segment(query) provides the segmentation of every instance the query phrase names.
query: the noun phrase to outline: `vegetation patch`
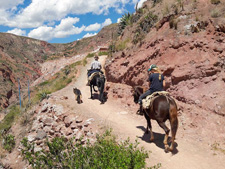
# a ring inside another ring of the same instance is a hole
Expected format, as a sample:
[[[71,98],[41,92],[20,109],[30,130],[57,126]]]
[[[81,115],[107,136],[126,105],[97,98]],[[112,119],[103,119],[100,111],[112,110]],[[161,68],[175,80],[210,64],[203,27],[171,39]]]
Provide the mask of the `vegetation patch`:
[[[158,20],[158,16],[156,15],[152,12],[148,12],[141,20],[140,18],[139,25],[136,29],[133,38],[132,42],[135,44],[137,44],[137,43],[142,41],[147,33],[149,33],[151,29],[155,24]]]
[[[216,142],[215,143],[211,145],[211,149],[215,151],[221,152],[221,153],[225,154],[225,149],[221,148],[220,144]]]
[[[220,11],[217,9],[213,9],[211,12],[211,16],[212,18],[216,18],[220,16]]]
[[[108,55],[108,52],[106,51],[102,52],[99,52],[98,55],[100,56],[104,55]]]
[[[13,148],[14,150],[15,144],[15,137],[13,135],[9,134],[8,135],[4,135],[3,138],[3,148],[9,152],[12,152]]]
[[[13,106],[12,106],[8,109],[10,110],[9,112],[5,117],[0,123],[0,132],[3,133],[3,131],[8,131],[11,127],[16,117],[20,114],[20,110],[19,106],[15,105]],[[1,138],[1,134],[0,136]]]
[[[126,26],[130,25],[132,22],[132,17],[133,15],[128,12],[129,13],[124,14],[121,19],[118,26],[118,34],[121,35]]]
[[[48,150],[44,149],[38,152],[34,152],[34,145],[28,142],[27,138],[24,138],[21,142],[23,146],[22,153],[23,157],[35,168],[97,168],[127,168],[145,168],[145,159],[148,158],[148,153],[142,148],[138,147],[139,142],[131,143],[128,138],[125,142],[117,143],[115,137],[111,135],[111,131],[106,131],[103,135],[99,135],[96,137],[97,141],[92,144],[88,143],[84,146],[80,140],[76,141],[73,139],[68,140],[68,141],[64,138],[55,138],[51,141],[47,141],[46,144]]]
[[[123,41],[118,41],[118,42],[115,47],[116,52],[117,51],[121,51],[123,50],[127,47],[127,43],[130,42],[130,39],[128,38]]]

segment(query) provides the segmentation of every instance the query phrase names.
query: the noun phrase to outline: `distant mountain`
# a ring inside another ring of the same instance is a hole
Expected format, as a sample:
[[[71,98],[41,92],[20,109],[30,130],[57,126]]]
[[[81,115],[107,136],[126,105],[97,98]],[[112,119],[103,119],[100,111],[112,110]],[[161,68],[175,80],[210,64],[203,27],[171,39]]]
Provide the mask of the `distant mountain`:
[[[18,78],[20,79],[20,83],[22,87],[27,88],[28,78],[30,81],[30,83],[36,79],[42,74],[40,68],[40,64],[44,62],[48,59],[56,59],[63,56],[68,57],[83,53],[90,52],[101,46],[109,44],[112,39],[112,35],[116,33],[116,24],[112,24],[103,28],[96,36],[81,39],[81,40],[65,44],[53,44],[38,40],[26,37],[19,36],[7,33],[0,33],[0,110],[5,108],[9,106],[10,102],[18,100]]]

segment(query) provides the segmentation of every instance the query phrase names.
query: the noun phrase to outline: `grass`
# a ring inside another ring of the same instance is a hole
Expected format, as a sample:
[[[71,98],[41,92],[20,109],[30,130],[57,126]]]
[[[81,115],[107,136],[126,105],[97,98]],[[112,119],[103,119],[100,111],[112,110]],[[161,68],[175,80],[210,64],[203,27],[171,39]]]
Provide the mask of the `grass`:
[[[115,49],[116,51],[120,51],[124,50],[127,46],[127,42],[128,44],[130,41],[130,39],[128,38],[123,41],[118,41],[120,42],[116,44]]]
[[[217,9],[213,9],[211,12],[211,16],[212,18],[216,18],[220,16],[220,11]]]
[[[105,55],[108,55],[108,52],[106,51],[102,52],[104,51],[98,53],[99,56]]]
[[[5,117],[0,123],[0,132],[2,133],[4,131],[8,131],[11,127],[15,119],[19,114],[20,116],[21,111],[19,107],[20,106],[15,105],[13,106],[11,106],[9,110],[10,110],[9,112]],[[1,138],[1,134],[0,136]]]
[[[211,145],[211,149],[215,151],[221,152],[221,153],[225,154],[225,149],[221,148],[219,143],[215,142],[215,143]]]
[[[90,168],[94,169],[101,168],[110,168],[114,169],[121,168],[145,168],[145,159],[148,158],[148,152],[143,149],[138,147],[139,143],[136,141],[135,143],[131,143],[129,139],[123,142],[116,142],[116,138],[111,133],[108,129],[103,135],[98,135],[96,138],[96,142],[92,144],[88,143],[84,146],[80,140],[76,141],[73,139],[69,139],[68,141],[64,138],[55,138],[51,141],[47,141],[46,143],[48,151],[45,149],[39,152],[33,153],[34,146],[28,142],[27,138],[24,138],[21,142],[23,146],[22,150],[22,154],[25,159],[35,168]]]

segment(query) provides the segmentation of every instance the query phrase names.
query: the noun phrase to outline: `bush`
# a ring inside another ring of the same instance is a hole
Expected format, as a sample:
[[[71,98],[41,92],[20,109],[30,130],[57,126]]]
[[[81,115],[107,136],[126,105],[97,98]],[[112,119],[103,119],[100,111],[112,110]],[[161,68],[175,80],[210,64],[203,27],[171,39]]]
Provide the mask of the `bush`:
[[[81,140],[74,143],[73,139],[68,140],[67,142],[65,138],[54,138],[51,142],[47,141],[46,145],[47,144],[49,151],[43,150],[39,152],[34,152],[34,146],[28,142],[27,138],[24,138],[21,142],[24,147],[22,150],[22,154],[25,159],[35,168],[110,168],[145,168],[145,160],[148,156],[148,154],[143,148],[139,149],[137,140],[135,143],[130,143],[129,139],[122,143],[117,143],[114,136],[113,138],[110,131],[106,131],[103,135],[96,137],[97,141],[93,144],[87,143],[87,145],[83,146]]]
[[[104,55],[108,55],[108,52],[106,51],[101,51],[103,52],[99,52],[98,55],[100,56]]]
[[[48,98],[48,94],[52,93],[48,91],[42,91],[38,93],[37,96],[39,101],[41,101],[47,98]]]
[[[127,14],[123,15],[120,21],[118,26],[119,26],[118,30],[118,34],[121,35],[126,26],[130,25],[131,23],[132,18],[132,14],[131,14],[128,12]]]
[[[3,136],[3,148],[10,152],[12,151],[15,146],[15,139],[13,135],[10,134],[8,135]]]
[[[95,53],[89,53],[86,57],[86,58],[90,58],[94,57]]]

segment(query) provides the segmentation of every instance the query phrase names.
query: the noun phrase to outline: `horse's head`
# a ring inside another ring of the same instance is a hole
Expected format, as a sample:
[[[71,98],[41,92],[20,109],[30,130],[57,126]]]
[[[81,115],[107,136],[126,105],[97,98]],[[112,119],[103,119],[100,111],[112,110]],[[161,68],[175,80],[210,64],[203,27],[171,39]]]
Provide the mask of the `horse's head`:
[[[134,86],[133,88],[133,92],[134,102],[137,103],[138,103],[138,102],[140,95],[144,93],[145,92],[145,88],[140,86]]]
[[[99,75],[99,76],[96,80],[96,84],[99,90],[99,92],[102,87],[104,89],[105,78],[104,75]]]
[[[102,104],[104,101],[104,93],[105,79],[104,75],[100,75],[96,80],[96,82],[100,95],[100,96],[99,98]]]

